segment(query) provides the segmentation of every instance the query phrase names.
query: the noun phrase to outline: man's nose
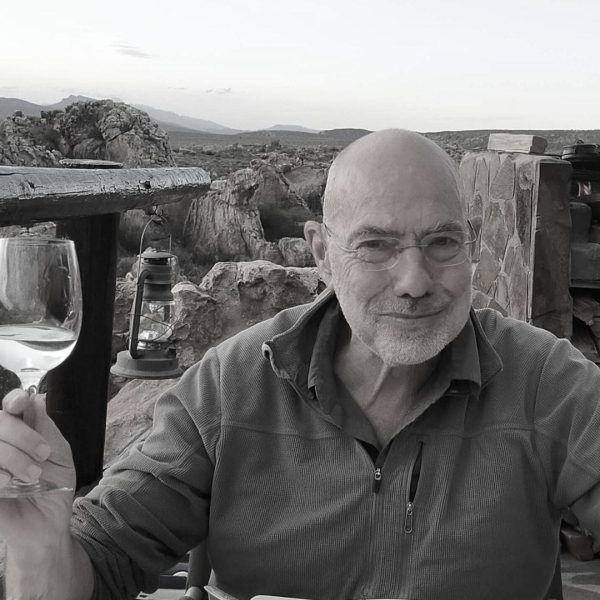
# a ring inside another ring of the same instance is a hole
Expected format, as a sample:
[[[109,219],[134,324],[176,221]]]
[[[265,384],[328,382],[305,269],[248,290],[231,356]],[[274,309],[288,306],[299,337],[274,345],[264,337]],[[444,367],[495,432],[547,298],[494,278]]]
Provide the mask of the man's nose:
[[[417,247],[410,247],[401,251],[398,257],[398,261],[394,267],[389,270],[393,290],[396,296],[405,296],[413,298],[420,298],[429,294],[433,291],[434,281],[432,275],[432,270],[421,249]]]

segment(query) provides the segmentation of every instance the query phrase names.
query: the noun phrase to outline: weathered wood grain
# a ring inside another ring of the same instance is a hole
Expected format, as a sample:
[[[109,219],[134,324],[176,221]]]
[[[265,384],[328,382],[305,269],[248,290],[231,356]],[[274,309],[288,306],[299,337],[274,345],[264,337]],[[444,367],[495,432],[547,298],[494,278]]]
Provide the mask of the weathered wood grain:
[[[126,210],[170,203],[197,197],[210,188],[210,175],[202,169],[195,167],[144,168],[130,169],[73,169],[0,166],[0,225],[26,224],[37,221],[51,221],[73,217],[118,213]]]

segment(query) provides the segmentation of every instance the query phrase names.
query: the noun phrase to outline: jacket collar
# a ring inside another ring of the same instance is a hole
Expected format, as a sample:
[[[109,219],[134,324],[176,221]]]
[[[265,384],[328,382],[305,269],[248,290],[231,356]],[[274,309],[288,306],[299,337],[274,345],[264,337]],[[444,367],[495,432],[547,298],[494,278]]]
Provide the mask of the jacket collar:
[[[270,360],[273,369],[278,376],[292,381],[303,390],[308,391],[309,372],[314,345],[323,315],[332,302],[338,303],[332,288],[327,288],[310,304],[306,306],[305,310],[292,326],[263,344],[263,352],[266,358]],[[502,360],[489,341],[483,330],[475,311],[471,309],[469,319],[461,332],[445,350],[451,371],[453,381],[462,381],[472,388],[476,396],[503,367]]]

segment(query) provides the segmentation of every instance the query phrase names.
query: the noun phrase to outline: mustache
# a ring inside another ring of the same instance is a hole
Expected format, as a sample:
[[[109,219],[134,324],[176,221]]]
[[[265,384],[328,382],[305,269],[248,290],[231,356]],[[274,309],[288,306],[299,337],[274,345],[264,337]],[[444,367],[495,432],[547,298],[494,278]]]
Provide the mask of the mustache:
[[[436,300],[419,298],[411,298],[409,299],[396,299],[392,302],[379,303],[371,305],[371,311],[377,313],[405,314],[409,315],[430,314],[439,312],[447,308],[450,304],[450,300],[437,298]]]

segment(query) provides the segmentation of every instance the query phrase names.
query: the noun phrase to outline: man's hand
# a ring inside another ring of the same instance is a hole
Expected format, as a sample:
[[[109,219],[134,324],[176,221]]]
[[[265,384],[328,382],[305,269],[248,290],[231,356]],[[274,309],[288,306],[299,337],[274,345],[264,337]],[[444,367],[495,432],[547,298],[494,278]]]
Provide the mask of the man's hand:
[[[70,522],[73,491],[62,492],[21,498],[0,498],[0,539],[6,542],[8,551],[7,580],[7,598],[23,600],[31,598],[90,598],[93,584],[91,565],[82,548],[70,535]],[[32,482],[40,478],[61,488],[75,489],[75,471],[69,445],[46,412],[44,398],[40,396],[32,397],[22,390],[13,390],[3,398],[0,414],[0,488],[8,485],[13,476],[25,482]]]
[[[25,482],[33,482],[40,478],[61,487],[74,489],[75,473],[70,447],[54,423],[47,415],[44,400],[42,396],[31,397],[23,390],[13,390],[3,398],[0,414],[0,488],[8,485],[13,476]],[[36,496],[25,499],[0,499],[0,536],[10,544],[26,542],[27,535],[43,535],[48,528],[67,527],[71,511],[72,493],[64,493]]]

